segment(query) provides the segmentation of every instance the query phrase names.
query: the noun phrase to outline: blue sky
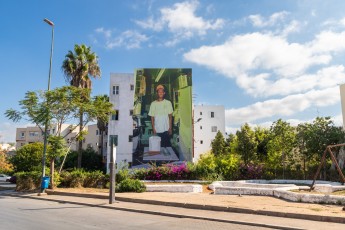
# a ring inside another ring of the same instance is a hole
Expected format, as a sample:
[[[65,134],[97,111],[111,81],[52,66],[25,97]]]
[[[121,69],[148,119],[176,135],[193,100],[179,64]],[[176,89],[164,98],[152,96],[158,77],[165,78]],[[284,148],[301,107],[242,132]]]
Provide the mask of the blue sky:
[[[87,44],[99,57],[99,62],[102,72],[102,78],[93,82],[93,95],[108,94],[110,73],[123,72],[132,73],[135,68],[193,68],[193,89],[196,104],[215,104],[224,105],[226,109],[226,130],[232,133],[244,123],[269,127],[272,122],[280,118],[289,121],[292,125],[313,120],[317,116],[332,116],[336,124],[342,125],[339,85],[345,83],[345,0],[302,0],[298,1],[254,0],[191,0],[187,1],[121,0],[63,0],[55,1],[44,0],[27,1],[13,0],[0,2],[0,59],[2,84],[0,84],[0,142],[15,142],[15,128],[27,125],[27,121],[12,123],[3,114],[9,108],[18,108],[18,101],[24,98],[25,92],[32,90],[43,90],[47,89],[51,35],[51,27],[42,21],[47,17],[55,23],[55,36],[51,88],[59,87],[66,84],[61,68],[62,61],[69,50],[73,50],[74,44]]]

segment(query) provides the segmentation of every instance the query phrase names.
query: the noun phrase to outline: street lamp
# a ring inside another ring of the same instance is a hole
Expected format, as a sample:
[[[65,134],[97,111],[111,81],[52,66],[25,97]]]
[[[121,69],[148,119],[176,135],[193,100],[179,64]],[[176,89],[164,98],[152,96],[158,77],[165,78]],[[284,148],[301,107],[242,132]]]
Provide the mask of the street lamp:
[[[41,189],[41,193],[43,193],[45,192],[45,188],[43,185],[43,183],[45,175],[46,154],[47,150],[47,135],[49,120],[48,121],[49,117],[48,118],[49,112],[47,115],[46,123],[45,121],[44,138],[44,146],[42,160],[42,178]],[[45,17],[44,22],[51,26],[52,30],[51,48],[50,57],[49,73],[48,84],[48,92],[50,89],[51,74],[52,62],[53,49],[54,39],[54,23],[48,19],[46,18]]]

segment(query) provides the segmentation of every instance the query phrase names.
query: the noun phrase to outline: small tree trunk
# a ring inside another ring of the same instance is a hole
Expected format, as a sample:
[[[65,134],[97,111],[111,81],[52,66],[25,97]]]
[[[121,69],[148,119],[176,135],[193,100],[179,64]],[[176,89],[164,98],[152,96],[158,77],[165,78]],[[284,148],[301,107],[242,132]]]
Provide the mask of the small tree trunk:
[[[82,140],[79,140],[78,145],[78,155],[77,168],[81,168],[82,156]],[[79,133],[83,132],[82,131],[83,118],[83,114],[82,111],[80,115],[79,119],[80,117],[79,128]]]
[[[52,189],[56,188],[55,187],[54,180],[54,174],[55,168],[54,170],[55,164],[55,159],[53,159],[55,158],[51,159],[50,164],[50,186],[48,186]]]

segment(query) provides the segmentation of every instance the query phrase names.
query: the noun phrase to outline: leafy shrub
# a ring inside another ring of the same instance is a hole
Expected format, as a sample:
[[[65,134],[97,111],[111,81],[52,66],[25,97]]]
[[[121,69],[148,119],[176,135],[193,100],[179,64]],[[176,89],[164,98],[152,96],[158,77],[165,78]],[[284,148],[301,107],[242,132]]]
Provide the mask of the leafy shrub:
[[[85,178],[83,184],[84,187],[90,187],[94,188],[101,184],[103,185],[104,178],[104,174],[100,171],[94,171],[92,172],[86,172],[85,174]]]
[[[14,175],[17,177],[16,186],[16,191],[31,191],[40,189],[42,172],[36,171],[33,171],[29,172],[19,172]]]
[[[235,180],[238,178],[239,168],[239,158],[232,154],[229,154],[225,155],[221,155],[215,158],[216,166],[216,171],[218,175],[222,175],[223,179],[226,180]]]
[[[121,183],[123,180],[127,179],[131,179],[131,174],[130,176],[129,171],[127,168],[123,168],[117,172],[116,175],[116,181],[117,183]]]
[[[264,170],[263,165],[259,164],[257,165],[250,163],[246,165],[242,163],[239,168],[240,176],[239,174],[239,179],[261,179],[263,176],[263,172]]]
[[[220,180],[222,179],[222,176],[218,173],[216,169],[217,167],[216,161],[216,157],[211,153],[205,153],[207,154],[202,154],[199,159],[194,166],[194,177],[197,179],[205,180],[209,181]]]
[[[146,187],[144,184],[144,183],[137,179],[127,179],[129,178],[125,179],[118,184],[117,184],[116,188],[116,192],[137,192],[139,193],[144,192],[146,191]]]
[[[84,183],[84,181],[86,177],[86,172],[82,169],[76,169],[70,172],[65,172],[62,174],[61,175],[63,179],[62,180],[62,185],[66,187],[82,187]]]

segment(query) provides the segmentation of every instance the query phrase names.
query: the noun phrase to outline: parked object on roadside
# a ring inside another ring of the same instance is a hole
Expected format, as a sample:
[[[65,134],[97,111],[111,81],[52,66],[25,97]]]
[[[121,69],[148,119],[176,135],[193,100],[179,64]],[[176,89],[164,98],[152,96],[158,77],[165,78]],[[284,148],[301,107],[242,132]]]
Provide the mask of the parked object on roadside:
[[[11,177],[5,174],[0,174],[0,181],[9,182],[9,181]]]
[[[17,177],[16,176],[12,176],[11,178],[10,176],[9,182],[13,184],[16,184]]]

